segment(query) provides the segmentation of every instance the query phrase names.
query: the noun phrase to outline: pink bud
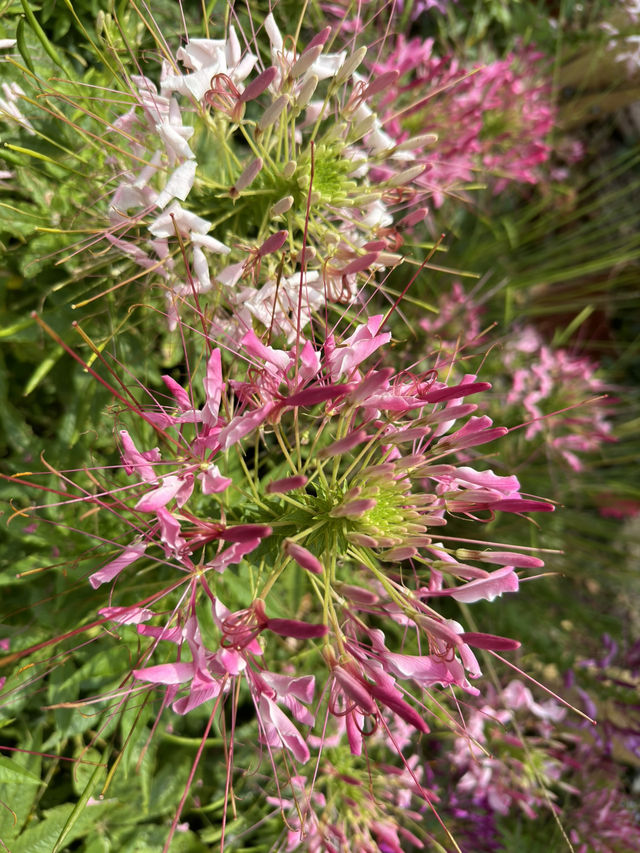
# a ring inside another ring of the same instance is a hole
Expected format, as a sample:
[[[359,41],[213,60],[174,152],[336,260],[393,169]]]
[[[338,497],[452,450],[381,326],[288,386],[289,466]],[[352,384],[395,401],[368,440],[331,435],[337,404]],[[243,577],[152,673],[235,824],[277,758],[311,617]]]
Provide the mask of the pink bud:
[[[369,510],[374,508],[377,504],[376,499],[355,499],[357,500],[348,501],[334,508],[329,512],[329,516],[335,518],[344,517],[357,518],[361,516]]]
[[[350,543],[363,547],[372,548],[380,547],[380,543],[378,539],[366,534],[353,531],[350,531],[345,534],[347,539]]]
[[[491,384],[487,382],[474,382],[431,391],[422,396],[423,401],[430,403],[441,402],[445,400],[460,398],[483,391],[491,389]]]
[[[327,26],[313,37],[305,49],[304,53],[315,47],[319,45],[323,47],[331,34],[331,27]]]
[[[312,624],[296,620],[282,619],[268,619],[266,625],[267,629],[281,636],[290,637],[297,639],[311,639],[324,637],[328,632],[328,627],[323,624]]]
[[[555,506],[549,503],[540,501],[520,499],[505,499],[492,504],[491,508],[509,512],[551,512],[555,510]]]
[[[240,192],[251,184],[255,179],[263,167],[263,159],[258,157],[251,161],[238,178],[231,188],[230,193],[233,197],[237,196]]]
[[[362,248],[369,252],[376,252],[384,250],[386,248],[387,244],[385,240],[374,240],[363,244]]]
[[[383,439],[384,443],[389,443],[394,444],[418,440],[429,434],[431,430],[430,427],[414,427],[383,435]]]
[[[254,524],[241,524],[225,528],[218,534],[219,538],[227,541],[238,542],[246,542],[255,539],[260,539],[264,538],[272,533],[272,528],[266,525]]]
[[[281,95],[266,109],[257,123],[257,129],[262,132],[275,123],[289,102],[287,95]]]
[[[357,605],[375,605],[379,600],[379,596],[371,591],[363,587],[346,584],[341,584],[338,589],[339,593],[350,601]]]
[[[362,97],[364,99],[381,92],[395,83],[399,77],[399,73],[396,69],[392,71],[384,72],[378,76],[365,88]]]
[[[287,230],[281,230],[267,238],[258,250],[258,255],[262,257],[277,251],[284,245],[289,235]]]
[[[368,439],[367,433],[363,428],[352,433],[320,450],[318,457],[322,459],[342,454],[355,447]]]
[[[413,211],[398,221],[397,226],[399,228],[406,228],[411,227],[426,218],[429,212],[428,208],[420,208]]]
[[[411,183],[418,177],[427,171],[427,165],[423,164],[418,164],[396,173],[386,181],[386,186],[391,187],[395,187]]]
[[[338,271],[342,275],[347,275],[362,272],[370,267],[376,260],[378,256],[378,252],[371,252],[355,259]]]
[[[278,72],[276,68],[272,66],[266,69],[247,85],[240,97],[241,102],[245,103],[256,98],[266,90],[273,82],[276,77]]]
[[[298,475],[276,480],[268,483],[265,490],[267,494],[283,493],[301,488],[306,485],[308,478],[303,475]]]
[[[508,433],[508,429],[503,427],[496,427],[498,428],[486,429],[460,436],[456,433],[446,437],[437,442],[436,447],[444,450],[446,448],[458,450],[472,447],[487,443],[504,436]]]
[[[323,565],[310,551],[290,539],[285,539],[283,549],[286,554],[298,563],[301,567],[314,574],[319,575],[323,573]]]
[[[402,546],[398,546],[378,555],[381,560],[391,562],[397,562],[412,558],[417,554],[417,549],[414,547]]]
[[[464,560],[473,559],[499,565],[508,565],[517,568],[528,568],[535,569],[544,567],[544,561],[538,558],[523,554],[512,552],[488,551],[478,551],[466,549],[456,549],[456,556]]]
[[[313,64],[318,58],[322,52],[323,46],[322,44],[316,44],[312,46],[308,46],[306,50],[301,54],[291,67],[290,74],[291,78],[296,78],[304,74]]]
[[[448,407],[444,407],[438,411],[429,415],[429,423],[432,425],[449,421],[453,421],[470,414],[476,411],[478,407],[476,404],[469,403]]]
[[[516,640],[495,635],[473,632],[464,632],[459,635],[464,642],[476,648],[499,651],[516,649],[520,647],[521,643]]]

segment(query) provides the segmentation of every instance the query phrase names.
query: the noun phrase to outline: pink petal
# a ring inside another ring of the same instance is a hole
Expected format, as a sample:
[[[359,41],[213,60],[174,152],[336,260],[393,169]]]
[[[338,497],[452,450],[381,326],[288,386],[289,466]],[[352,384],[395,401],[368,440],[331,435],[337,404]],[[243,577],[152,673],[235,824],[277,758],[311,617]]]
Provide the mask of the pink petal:
[[[473,603],[480,600],[492,601],[505,592],[517,592],[519,587],[519,582],[512,566],[507,566],[491,573],[489,577],[470,581],[462,586],[453,588],[448,591],[453,599],[464,603]]]
[[[105,618],[120,624],[139,624],[149,620],[155,615],[153,611],[135,606],[125,607],[126,606],[106,607],[99,610],[99,614]]]
[[[305,763],[310,759],[310,753],[305,741],[288,717],[284,714],[270,698],[262,694],[259,700],[258,709],[261,731],[264,740],[269,746],[289,749],[298,761]]]
[[[162,379],[168,389],[172,394],[176,400],[181,411],[184,412],[188,411],[193,408],[191,401],[185,389],[170,376],[168,375],[162,375]]]
[[[110,581],[114,578],[125,568],[141,557],[145,552],[147,544],[137,543],[124,549],[120,556],[90,576],[89,581],[92,587],[96,590],[102,584]]]
[[[210,426],[214,426],[217,422],[221,397],[224,386],[222,379],[221,354],[219,349],[214,349],[208,361],[206,373],[205,377],[203,381],[206,399],[203,409],[203,422]]]
[[[194,666],[193,662],[179,663],[174,663],[157,665],[141,669],[137,669],[133,670],[133,674],[136,679],[152,683],[169,685],[172,684],[179,684],[191,681],[194,675]]]
[[[276,406],[275,402],[269,402],[259,409],[244,415],[233,418],[231,422],[220,432],[218,439],[223,450],[227,449],[231,446],[236,443],[263,423]]]

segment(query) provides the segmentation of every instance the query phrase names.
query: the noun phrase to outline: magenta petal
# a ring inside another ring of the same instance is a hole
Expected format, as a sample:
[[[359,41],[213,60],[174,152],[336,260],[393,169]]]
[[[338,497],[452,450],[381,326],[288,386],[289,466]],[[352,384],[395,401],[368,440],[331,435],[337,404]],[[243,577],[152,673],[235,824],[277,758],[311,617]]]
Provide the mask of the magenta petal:
[[[138,543],[124,549],[120,556],[89,577],[89,581],[92,587],[96,589],[102,584],[110,581],[114,578],[125,568],[134,562],[142,556],[147,548],[146,544]]]
[[[283,697],[286,695],[291,695],[309,705],[313,700],[315,685],[315,679],[314,675],[293,677],[267,671],[263,671],[261,674],[262,679],[271,687],[275,690],[279,697]]]
[[[221,357],[220,350],[214,349],[208,361],[206,374],[203,382],[206,396],[206,400],[203,410],[203,422],[209,426],[216,425],[221,397],[224,386],[222,379]]]
[[[160,461],[160,451],[156,448],[150,451],[142,452],[138,451],[133,441],[126,430],[121,430],[120,435],[123,447],[122,458],[123,463],[126,473],[130,475],[135,472],[146,482],[153,482],[157,479],[153,465],[148,463]]]
[[[273,66],[267,68],[249,83],[242,93],[240,99],[243,104],[256,98],[268,88],[274,80],[279,71]]]
[[[271,534],[272,528],[266,525],[254,524],[240,524],[232,526],[226,528],[219,533],[219,538],[227,541],[238,542],[246,542],[252,540],[261,539]]]
[[[181,477],[174,475],[168,475],[162,479],[160,486],[145,494],[135,505],[135,509],[142,512],[154,512],[160,508],[166,506],[185,486],[185,482]]]
[[[398,690],[376,684],[370,684],[368,687],[372,697],[378,701],[402,719],[420,731],[427,733],[431,730],[416,710],[401,698]]]
[[[431,391],[423,395],[421,399],[428,403],[433,403],[458,398],[488,390],[492,387],[490,383],[486,382],[474,382]]]
[[[139,624],[152,618],[155,614],[150,610],[136,606],[117,606],[113,607],[107,607],[103,608],[98,611],[100,615],[109,620],[121,624]]]
[[[218,440],[223,450],[225,450],[240,440],[263,423],[276,406],[275,402],[269,402],[259,409],[250,413],[233,418],[227,426],[219,433]]]
[[[219,572],[224,571],[229,565],[239,563],[245,554],[249,553],[257,547],[260,543],[260,539],[256,538],[234,543],[224,551],[213,559],[210,563],[206,564],[206,568],[211,568]]]
[[[368,686],[342,667],[339,665],[333,668],[332,672],[337,682],[342,689],[347,698],[356,703],[359,709],[365,714],[373,714],[377,710],[368,690]]]
[[[340,384],[338,385],[315,386],[296,393],[288,397],[283,401],[286,406],[296,407],[301,406],[311,406],[343,396],[351,391],[354,385],[349,384]]]
[[[162,375],[162,380],[175,399],[181,411],[185,412],[193,408],[191,401],[185,389],[170,376],[168,375]]]

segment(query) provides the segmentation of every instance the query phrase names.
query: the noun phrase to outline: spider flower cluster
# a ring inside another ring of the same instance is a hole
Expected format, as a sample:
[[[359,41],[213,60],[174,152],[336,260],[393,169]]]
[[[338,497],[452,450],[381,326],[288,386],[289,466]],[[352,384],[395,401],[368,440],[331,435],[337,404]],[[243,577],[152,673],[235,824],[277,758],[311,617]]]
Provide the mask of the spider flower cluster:
[[[327,304],[351,303],[370,276],[398,265],[403,258],[395,252],[404,231],[426,215],[419,203],[424,193],[414,182],[424,169],[406,143],[398,143],[385,133],[375,111],[375,99],[398,78],[395,70],[379,75],[357,73],[368,50],[329,52],[330,27],[320,32],[300,51],[291,36],[283,37],[271,13],[267,16],[254,46],[242,46],[232,26],[226,39],[192,39],[162,64],[158,83],[141,74],[130,76],[130,109],[112,121],[121,153],[111,159],[118,181],[110,200],[107,240],[119,251],[164,284],[171,328],[176,328],[182,302],[207,296],[209,311],[221,328],[245,331],[256,323],[292,340],[297,329]],[[260,49],[268,39],[269,59],[263,62]],[[370,177],[384,166],[385,177]]]
[[[394,68],[397,75],[393,85],[379,98],[378,111],[389,135],[408,149],[425,168],[417,183],[431,196],[434,207],[441,207],[447,195],[459,194],[468,185],[490,181],[494,193],[499,193],[511,182],[534,184],[540,180],[540,167],[549,159],[552,150],[547,138],[554,126],[554,112],[549,87],[539,76],[540,53],[529,47],[500,59],[465,67],[455,58],[438,56],[433,53],[434,41],[398,36],[394,50],[374,66],[376,73],[383,74]],[[411,145],[410,138],[433,133],[440,140],[434,151],[421,152]]]
[[[160,688],[174,712],[182,716],[215,699],[214,709],[246,700],[254,710],[259,740],[273,758],[284,751],[288,765],[305,765],[311,758],[312,733],[321,753],[326,738],[344,742],[352,756],[363,756],[367,738],[377,730],[392,732],[399,725],[425,735],[436,720],[437,694],[455,687],[476,696],[481,669],[474,650],[508,651],[518,647],[518,641],[468,629],[441,610],[518,591],[521,572],[540,569],[542,561],[518,550],[463,547],[443,531],[450,519],[487,520],[498,512],[523,513],[552,510],[552,504],[523,496],[517,477],[496,474],[482,463],[469,464],[470,453],[507,433],[485,416],[475,416],[473,398],[491,388],[471,374],[450,385],[432,372],[404,372],[380,364],[390,337],[379,314],[349,328],[327,332],[321,345],[300,335],[291,348],[273,348],[252,331],[245,333],[231,359],[206,339],[201,391],[194,372],[188,389],[165,375],[166,396],[154,395],[155,406],[131,407],[138,423],[120,431],[122,484],[100,493],[99,504],[131,525],[131,537],[88,577],[95,590],[109,583],[110,593],[99,615],[127,636],[136,631],[142,648],[128,680],[127,694]],[[151,571],[150,595],[136,601],[133,591]]]
[[[422,222],[434,185],[422,179],[437,135],[423,125],[422,103],[393,117],[391,103],[419,85],[398,83],[416,64],[394,52],[388,66],[375,65],[365,49],[334,52],[328,27],[299,49],[268,13],[261,30],[241,42],[232,26],[224,39],[190,38],[173,56],[164,42],[158,80],[139,72],[122,76],[128,108],[108,121],[108,225],[101,235],[151,283],[162,287],[170,327],[161,334],[182,344],[181,372],[162,376],[163,386],[146,387],[133,366],[114,392],[119,404],[116,465],[90,470],[88,484],[60,471],[60,504],[87,509],[96,543],[86,577],[99,603],[91,629],[127,650],[128,662],[116,686],[88,699],[109,720],[137,700],[177,719],[208,720],[202,745],[214,724],[224,743],[227,768],[223,828],[239,769],[250,769],[238,730],[246,723],[274,770],[270,799],[286,818],[280,849],[395,851],[430,840],[420,824],[425,808],[435,810],[438,789],[427,768],[403,751],[436,728],[460,729],[446,702],[480,695],[479,650],[497,655],[518,649],[518,640],[475,629],[466,606],[517,592],[522,578],[544,566],[529,548],[485,543],[471,531],[502,513],[523,514],[552,511],[552,504],[523,493],[517,477],[487,463],[486,450],[508,432],[477,407],[492,385],[456,368],[441,376],[427,358],[435,343],[428,339],[416,365],[397,365],[389,323],[400,300],[384,315],[375,309],[383,276],[408,258],[403,233]],[[186,799],[185,792],[164,849],[168,850]],[[96,346],[93,354],[121,377]],[[372,759],[378,769],[375,783],[367,778]],[[455,164],[453,155],[445,147],[438,156]],[[416,135],[410,137],[406,119],[415,119]],[[144,295],[141,311],[158,307]]]
[[[525,423],[524,438],[530,443],[544,438],[546,451],[561,461],[567,469],[577,472],[584,470],[585,460],[601,451],[605,444],[615,442],[612,401],[606,398],[611,389],[598,375],[599,365],[588,356],[547,342],[533,324],[525,324],[516,327],[503,336],[500,351],[500,370],[492,372],[494,383],[509,408],[511,420]],[[477,346],[487,342],[487,332],[483,325],[483,307],[455,281],[451,289],[439,297],[437,314],[420,320],[421,328],[430,335],[437,336],[439,361],[443,364],[454,364],[463,342],[465,346]]]

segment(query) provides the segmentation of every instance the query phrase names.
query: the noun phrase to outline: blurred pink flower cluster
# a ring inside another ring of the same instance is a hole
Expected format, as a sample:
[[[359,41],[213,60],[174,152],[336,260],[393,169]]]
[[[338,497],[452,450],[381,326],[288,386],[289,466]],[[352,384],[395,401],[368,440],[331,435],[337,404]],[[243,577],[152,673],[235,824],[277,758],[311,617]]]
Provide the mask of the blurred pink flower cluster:
[[[555,115],[551,100],[549,83],[543,72],[543,55],[531,47],[523,47],[501,59],[465,66],[451,56],[439,57],[434,54],[434,41],[398,36],[394,49],[373,66],[377,75],[393,70],[400,73],[396,83],[387,89],[380,102],[379,111],[384,129],[399,143],[405,143],[413,135],[435,133],[439,139],[432,151],[414,150],[416,161],[426,164],[427,170],[417,182],[430,191],[434,206],[440,207],[448,195],[461,193],[467,185],[489,182],[494,193],[499,193],[511,182],[536,183],[541,177],[540,167],[549,159],[551,152],[548,136],[553,128]]]

